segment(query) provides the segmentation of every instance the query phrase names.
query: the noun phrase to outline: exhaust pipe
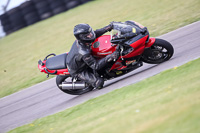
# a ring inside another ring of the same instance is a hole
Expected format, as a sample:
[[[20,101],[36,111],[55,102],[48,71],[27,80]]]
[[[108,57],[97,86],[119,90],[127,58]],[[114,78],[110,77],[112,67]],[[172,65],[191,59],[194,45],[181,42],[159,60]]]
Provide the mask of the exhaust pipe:
[[[58,86],[64,90],[75,89],[84,89],[88,86],[84,83],[86,82],[79,82],[75,81],[77,82],[61,82],[63,83]]]

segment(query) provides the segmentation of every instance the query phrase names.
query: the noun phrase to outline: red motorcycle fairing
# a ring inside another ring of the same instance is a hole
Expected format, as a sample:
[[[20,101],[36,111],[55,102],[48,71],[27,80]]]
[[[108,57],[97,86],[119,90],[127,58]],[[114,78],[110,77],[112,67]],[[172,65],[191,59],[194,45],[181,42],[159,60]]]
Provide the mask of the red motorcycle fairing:
[[[129,58],[140,55],[144,52],[145,44],[148,37],[148,35],[146,35],[146,36],[136,41],[129,45],[134,48],[133,52],[130,53],[122,57],[125,58]]]
[[[129,45],[135,49],[130,53],[119,58],[114,64],[111,68],[110,70],[117,69],[117,70],[121,70],[125,68],[130,64],[136,61],[137,60],[128,60],[126,61],[126,65],[123,65],[122,62],[121,58],[126,59],[134,57],[140,55],[144,52],[144,49],[150,47],[154,44],[155,40],[155,38],[149,38],[149,41],[148,38],[149,36],[150,35],[146,35],[136,40],[132,43]],[[116,49],[116,45],[112,46],[112,45],[111,41],[110,43],[111,37],[110,35],[104,35],[96,39],[92,45],[92,53],[94,57],[100,58],[104,57],[109,54],[112,54]],[[147,43],[147,39],[148,41]]]
[[[92,44],[92,55],[95,57],[100,58],[105,57],[105,56],[113,53],[116,49],[116,45],[112,46],[112,45],[111,41],[110,43],[111,37],[110,35],[104,35],[100,37],[95,40]],[[148,37],[148,35],[147,35],[142,38],[136,41],[129,45],[134,48],[134,51],[122,57],[125,58],[129,58],[142,54],[144,52],[144,48],[146,48],[150,47],[154,44],[155,40],[155,38],[149,38],[149,40],[147,43],[146,41]]]

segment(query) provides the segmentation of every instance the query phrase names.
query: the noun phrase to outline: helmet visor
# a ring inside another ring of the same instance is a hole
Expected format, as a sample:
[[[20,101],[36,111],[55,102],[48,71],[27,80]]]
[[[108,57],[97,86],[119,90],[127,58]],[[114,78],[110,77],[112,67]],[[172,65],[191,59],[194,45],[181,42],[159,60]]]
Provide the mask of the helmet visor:
[[[93,30],[88,33],[84,34],[80,34],[80,39],[83,40],[87,40],[85,41],[89,40],[93,40],[97,37],[96,36]]]

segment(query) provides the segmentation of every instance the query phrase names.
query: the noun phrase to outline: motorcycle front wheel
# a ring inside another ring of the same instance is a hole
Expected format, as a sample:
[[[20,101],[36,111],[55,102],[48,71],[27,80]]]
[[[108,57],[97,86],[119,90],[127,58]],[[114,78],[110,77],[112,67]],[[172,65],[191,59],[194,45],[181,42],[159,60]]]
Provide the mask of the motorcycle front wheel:
[[[145,51],[144,52],[142,56],[142,61],[146,63],[154,64],[158,64],[168,60],[173,56],[174,50],[173,46],[167,41],[165,40],[156,38],[155,43],[150,47],[152,48],[150,48]]]
[[[62,87],[58,86],[63,83],[61,82],[69,82],[66,80],[70,80],[68,79],[72,77],[68,75],[57,75],[56,80],[57,87],[62,91],[68,94],[75,95],[80,95],[88,92],[93,90],[94,88],[91,86],[87,86],[86,88],[82,89],[62,89]]]

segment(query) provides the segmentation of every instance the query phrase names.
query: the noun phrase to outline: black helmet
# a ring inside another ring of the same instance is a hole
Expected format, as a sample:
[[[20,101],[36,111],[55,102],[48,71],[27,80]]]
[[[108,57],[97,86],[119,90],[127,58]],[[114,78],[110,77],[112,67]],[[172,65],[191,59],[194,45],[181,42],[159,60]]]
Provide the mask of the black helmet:
[[[74,35],[78,41],[82,42],[83,43],[90,43],[94,42],[94,41],[96,37],[96,36],[92,28],[87,24],[79,24],[75,26],[74,29]]]

